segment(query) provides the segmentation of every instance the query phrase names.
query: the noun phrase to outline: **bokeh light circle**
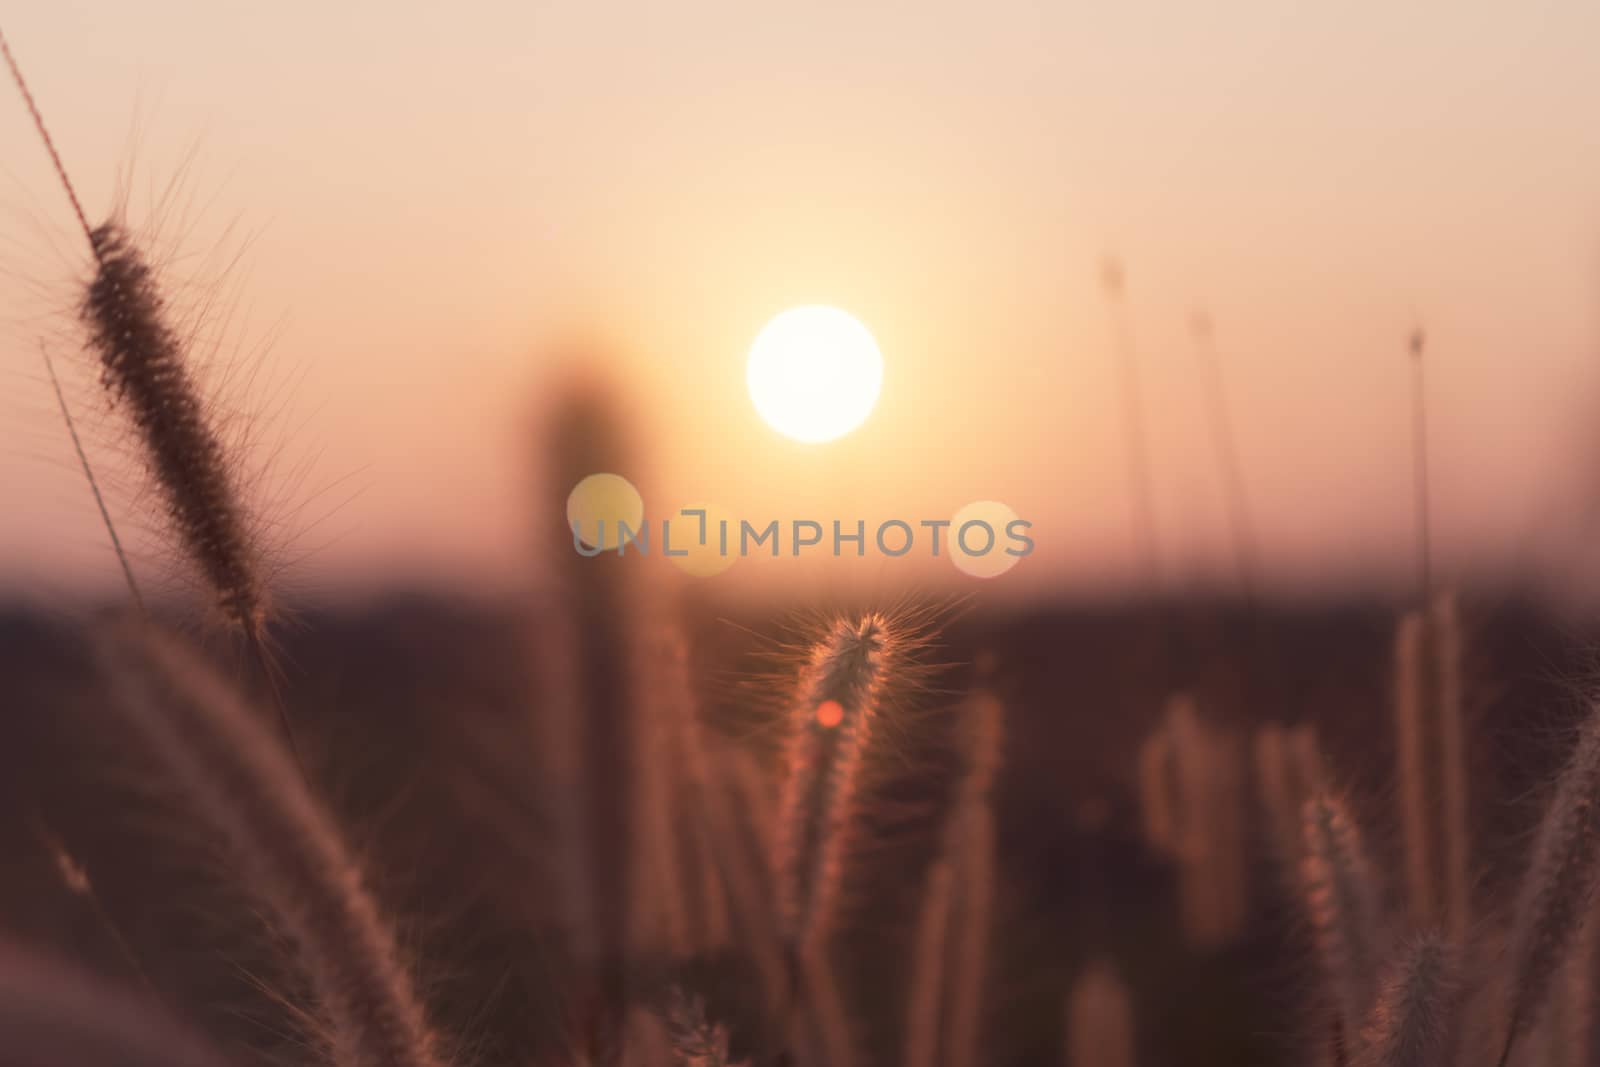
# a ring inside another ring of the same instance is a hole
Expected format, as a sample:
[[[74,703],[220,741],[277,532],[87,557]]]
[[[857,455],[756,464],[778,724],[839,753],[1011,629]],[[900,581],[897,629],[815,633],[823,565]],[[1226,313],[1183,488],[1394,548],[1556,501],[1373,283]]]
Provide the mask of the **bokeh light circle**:
[[[970,503],[957,511],[948,530],[948,551],[956,567],[969,576],[985,579],[994,578],[1011,569],[1022,558],[1007,551],[1023,551],[1023,546],[1007,532],[1009,524],[1019,519],[1017,512],[999,501],[984,500]]]
[[[619,544],[619,532],[623,524],[637,536],[643,527],[644,517],[643,501],[639,492],[625,477],[612,473],[596,473],[583,478],[568,494],[566,509],[569,530],[576,528],[576,536],[586,547],[615,550]]]
[[[693,503],[682,508],[666,519],[666,540],[661,548],[664,554],[669,547],[673,554],[668,556],[672,563],[689,574],[698,577],[711,577],[726,571],[739,557],[739,527],[726,510],[718,506],[704,503]],[[722,542],[723,522],[727,523],[727,545]],[[702,529],[702,515],[685,512],[704,512]],[[702,532],[705,544],[701,543]]]

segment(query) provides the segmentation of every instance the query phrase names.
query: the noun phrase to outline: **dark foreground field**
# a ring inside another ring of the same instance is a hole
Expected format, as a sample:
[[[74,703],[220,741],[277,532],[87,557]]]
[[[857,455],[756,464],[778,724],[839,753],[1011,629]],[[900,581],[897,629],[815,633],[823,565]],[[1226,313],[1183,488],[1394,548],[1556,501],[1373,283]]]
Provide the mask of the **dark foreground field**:
[[[1314,724],[1330,778],[1346,791],[1397,897],[1402,866],[1392,703],[1394,609],[1376,604],[1259,612],[1214,604],[1155,611],[1083,607],[996,617],[969,610],[941,622],[928,681],[903,710],[892,751],[870,789],[834,936],[837,973],[863,1063],[900,1062],[920,903],[962,757],[961,712],[974,685],[995,694],[1004,710],[1003,762],[996,783],[997,856],[981,1014],[982,1063],[1063,1063],[1069,989],[1094,961],[1108,961],[1129,992],[1139,1064],[1243,1065],[1305,1063],[1325,1043],[1312,938],[1295,880],[1275,858],[1249,756],[1251,735],[1264,723]],[[398,935],[439,1028],[472,1063],[572,1063],[590,1010],[559,915],[561,797],[547,788],[535,722],[547,687],[525,631],[508,612],[420,597],[397,597],[356,609],[307,615],[283,637],[284,692],[308,778],[334,811]],[[1,720],[0,924],[27,942],[64,952],[167,1003],[225,1046],[280,1064],[298,1062],[318,1036],[296,1006],[305,993],[273,931],[238,887],[185,802],[104,714],[105,692],[74,624],[17,610],[0,617],[0,669],[7,680]],[[1552,774],[1564,758],[1593,660],[1583,636],[1520,605],[1463,605],[1473,901],[1478,924],[1503,916]],[[1140,750],[1175,691],[1190,693],[1207,728],[1237,747],[1239,786],[1236,819],[1242,906],[1225,907],[1220,932],[1185,937],[1175,864],[1141,830]],[[743,749],[775,776],[786,661],[772,652],[790,638],[768,626],[705,608],[691,625],[691,676],[712,747]],[[736,937],[669,958],[617,965],[642,1003],[658,1003],[664,986],[690,987],[729,1028],[735,1053],[764,1063],[785,1045],[753,994],[752,966]],[[642,832],[624,813],[622,833]]]

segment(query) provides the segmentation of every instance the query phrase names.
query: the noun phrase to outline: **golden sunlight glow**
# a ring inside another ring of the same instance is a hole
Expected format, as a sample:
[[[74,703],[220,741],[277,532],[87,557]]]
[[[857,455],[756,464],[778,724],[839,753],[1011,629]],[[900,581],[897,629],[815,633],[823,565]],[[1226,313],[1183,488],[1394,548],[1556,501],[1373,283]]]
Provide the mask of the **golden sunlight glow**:
[[[747,367],[747,386],[756,409],[770,426],[789,437],[808,442],[825,442],[857,428],[873,410],[882,383],[883,361],[875,339],[862,323],[842,309],[819,305],[794,307],[777,315],[764,327],[750,348]]]

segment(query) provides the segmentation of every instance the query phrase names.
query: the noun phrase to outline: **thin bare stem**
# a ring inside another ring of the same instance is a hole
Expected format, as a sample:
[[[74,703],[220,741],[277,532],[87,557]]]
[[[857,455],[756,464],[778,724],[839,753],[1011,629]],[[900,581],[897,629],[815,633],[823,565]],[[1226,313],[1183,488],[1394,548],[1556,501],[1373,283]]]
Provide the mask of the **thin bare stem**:
[[[95,248],[93,233],[74,186],[70,179],[36,102],[4,35],[0,31],[0,50],[43,144],[49,155],[56,173],[73,209],[76,218],[90,244],[91,250]]]
[[[82,443],[52,360],[47,349],[41,344],[41,355],[47,370],[60,411],[70,436],[71,441],[107,532],[137,611],[142,615],[148,615],[142,595],[133,573],[129,559],[117,531]]]
[[[1102,265],[1102,287],[1106,297],[1118,366],[1125,456],[1127,467],[1131,529],[1152,587],[1159,587],[1162,569],[1157,519],[1155,509],[1138,353],[1125,297],[1125,279],[1121,262],[1108,258]]]
[[[1424,350],[1425,346],[1425,332],[1419,327],[1410,334],[1409,342],[1412,370],[1412,409],[1414,488],[1416,527],[1417,596],[1419,604],[1426,605],[1430,597],[1432,586],[1431,563],[1430,502],[1428,458],[1428,439]]]
[[[1226,389],[1222,358],[1209,317],[1197,313],[1191,324],[1196,350],[1204,372],[1206,405],[1214,455],[1222,484],[1240,584],[1247,598],[1253,596],[1258,572],[1258,549],[1248,494],[1236,443]]]

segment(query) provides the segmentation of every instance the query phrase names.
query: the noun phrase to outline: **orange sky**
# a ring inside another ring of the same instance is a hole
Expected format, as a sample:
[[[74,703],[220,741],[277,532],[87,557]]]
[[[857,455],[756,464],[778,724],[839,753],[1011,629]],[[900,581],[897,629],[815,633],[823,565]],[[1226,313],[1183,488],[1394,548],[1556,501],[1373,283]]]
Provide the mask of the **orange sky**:
[[[1100,588],[1132,573],[1113,357],[1096,264],[1108,249],[1125,260],[1145,381],[1164,562],[1174,582],[1226,579],[1231,558],[1186,321],[1198,304],[1218,323],[1267,578],[1290,588],[1340,588],[1354,576],[1402,575],[1411,551],[1405,334],[1418,316],[1428,327],[1438,543],[1445,574],[1494,573],[1551,554],[1548,542],[1591,469],[1600,255],[1599,9],[1590,3],[1111,4],[505,4],[454,15],[432,5],[71,4],[50,0],[7,10],[4,24],[91,212],[110,206],[119,171],[132,163],[134,222],[196,144],[174,270],[209,282],[241,247],[223,364],[260,373],[243,407],[258,414],[291,518],[284,551],[320,587],[405,572],[490,585],[525,556],[527,425],[554,336],[603,334],[642,398],[660,502],[709,499],[751,517],[946,517],[971,499],[998,498],[1035,522],[1038,554],[998,582],[1033,588]],[[51,336],[89,426],[106,417],[71,338],[71,273],[84,256],[20,103],[0,99],[1,484],[0,585],[83,585],[115,579],[40,369],[36,339]],[[815,301],[847,307],[874,331],[886,356],[882,401],[865,428],[829,447],[786,443],[758,421],[744,392],[743,353],[764,320],[785,307]]]

